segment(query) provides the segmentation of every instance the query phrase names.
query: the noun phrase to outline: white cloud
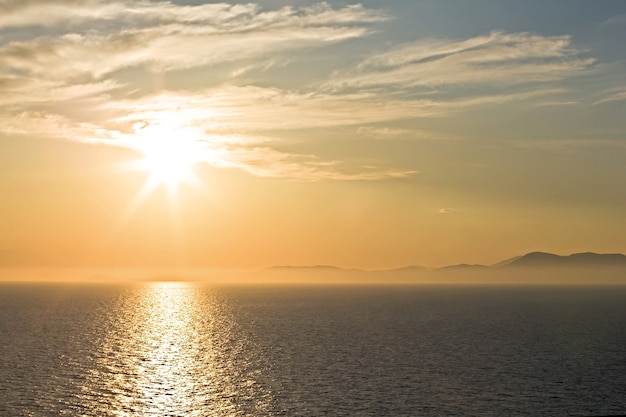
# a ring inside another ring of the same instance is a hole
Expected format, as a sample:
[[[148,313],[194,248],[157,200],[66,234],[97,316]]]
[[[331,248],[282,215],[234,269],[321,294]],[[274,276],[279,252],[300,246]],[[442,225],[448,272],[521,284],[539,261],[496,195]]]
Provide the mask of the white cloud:
[[[357,4],[338,9],[334,9],[324,2],[308,7],[299,8],[287,7],[271,11],[263,11],[258,5],[250,3],[246,4],[214,3],[184,6],[167,1],[109,1],[69,0],[53,1],[43,0],[41,1],[5,1],[0,4],[0,28],[9,28],[41,26],[45,28],[54,27],[79,28],[86,24],[92,28],[100,22],[108,27],[152,27],[173,24],[203,25],[216,32],[232,31],[241,32],[272,27],[297,27],[360,24],[388,19],[387,15],[381,12],[365,8]]]
[[[57,38],[42,38],[5,44],[0,47],[0,66],[13,73],[25,73],[31,76],[57,80],[64,80],[88,76],[98,78],[120,69],[142,66],[161,71],[191,68],[214,64],[265,57],[275,53],[341,41],[366,35],[367,29],[355,27],[339,27],[275,28],[266,31],[235,33],[216,33],[206,27],[160,26],[155,28],[127,31],[109,35],[87,34],[67,34]]]
[[[371,93],[345,94],[335,95],[322,93],[289,91],[273,88],[224,86],[194,92],[170,91],[134,99],[111,99],[103,100],[93,108],[94,114],[105,114],[109,125],[121,130],[127,129],[135,123],[147,120],[161,120],[172,116],[188,125],[200,128],[207,132],[218,134],[247,133],[305,128],[314,128],[353,125],[362,125],[408,118],[440,117],[469,108],[475,108],[557,94],[563,90],[556,89],[541,89],[517,93],[481,96],[445,101],[438,101],[426,99],[403,100],[377,96]],[[369,134],[401,134],[401,130],[374,131],[370,129]]]
[[[590,58],[579,58],[583,51],[572,46],[569,36],[544,36],[525,33],[510,33],[494,32],[488,35],[462,40],[429,40],[413,42],[373,56],[363,61],[354,72],[338,75],[326,85],[333,90],[349,88],[394,87],[405,89],[409,87],[433,87],[453,85],[490,84],[510,85],[533,82],[543,82],[560,79],[589,67],[594,61]]]
[[[385,99],[369,93],[337,95],[314,93],[298,93],[271,88],[226,86],[191,93],[170,91],[138,98],[115,99],[109,96],[101,97],[97,93],[106,86],[95,85],[62,92],[64,97],[79,97],[89,91],[95,91],[94,95],[83,99],[84,109],[78,112],[75,105],[65,107],[60,103],[53,103],[45,110],[22,112],[0,118],[4,132],[52,136],[92,143],[96,142],[133,148],[136,126],[155,124],[170,124],[171,136],[176,137],[187,131],[209,151],[204,161],[219,167],[235,167],[259,176],[288,177],[306,180],[319,179],[376,179],[405,177],[415,173],[411,171],[352,166],[341,161],[319,159],[311,155],[306,156],[276,151],[274,146],[282,143],[280,139],[264,137],[262,132],[303,128],[368,124],[412,117],[437,117],[468,108],[509,102],[557,92],[557,90],[544,90],[506,95],[476,97],[454,101],[408,100]],[[361,126],[358,130],[361,134],[389,137],[410,133],[401,129]]]
[[[307,8],[286,7],[266,11],[253,4],[232,5],[224,3],[184,6],[165,1],[98,1],[94,0],[0,1],[0,129],[6,133],[54,137],[134,148],[137,126],[164,123],[169,119],[178,131],[191,132],[206,152],[205,162],[216,166],[240,168],[254,175],[309,180],[323,179],[370,180],[410,176],[414,171],[359,166],[348,162],[277,150],[284,133],[268,138],[269,132],[351,125],[362,135],[381,138],[426,137],[420,132],[392,128],[393,120],[448,116],[467,109],[538,98],[549,104],[562,90],[539,85],[520,91],[510,90],[459,95],[425,94],[415,91],[426,88],[493,83],[505,85],[556,80],[588,67],[592,61],[580,58],[582,51],[572,46],[568,36],[547,37],[525,33],[507,34],[498,32],[464,40],[428,40],[409,43],[365,59],[353,72],[340,72],[321,87],[312,85],[289,89],[272,85],[270,76],[261,85],[248,75],[257,71],[274,69],[293,59],[295,53],[370,35],[370,24],[390,18],[383,12],[356,5],[334,8],[324,2]],[[192,68],[206,79],[215,76],[211,71],[219,65],[226,66],[226,81],[209,82],[192,90],[172,89],[149,93],[138,75],[120,74],[124,69],[141,68],[140,73],[177,71],[180,79]],[[21,36],[5,36],[17,27]]]
[[[269,113],[253,114],[229,113],[229,107],[224,108],[223,97],[208,94],[188,95],[162,94],[135,100],[101,101],[88,116],[103,114],[109,115],[101,121],[81,120],[57,113],[42,111],[24,111],[18,114],[0,116],[0,122],[4,132],[13,135],[33,135],[117,146],[133,149],[141,149],[142,132],[148,125],[161,138],[180,141],[193,141],[198,151],[198,161],[220,168],[234,168],[243,170],[255,176],[292,179],[308,181],[323,180],[377,180],[409,177],[416,171],[370,166],[358,166],[346,161],[321,159],[314,155],[307,155],[276,150],[284,142],[274,137],[267,137],[256,134],[236,134],[232,133],[253,130],[250,126],[270,127],[285,115],[279,112],[270,120],[260,121]],[[250,104],[250,113],[260,107],[260,102],[264,99],[262,95]],[[293,117],[298,118],[297,113],[292,113]],[[233,108],[240,111],[235,103]]]
[[[231,75],[235,77],[255,67],[270,67],[290,58],[282,53],[330,44],[370,34],[368,24],[388,19],[385,13],[358,5],[334,8],[325,3],[302,8],[288,7],[265,11],[255,4],[234,5],[225,3],[183,6],[166,1],[95,1],[89,0],[9,1],[0,1],[0,103],[5,111],[0,116],[1,129],[4,133],[53,137],[133,148],[137,139],[132,127],[143,123],[156,124],[175,116],[175,129],[191,131],[207,153],[204,162],[219,166],[243,169],[255,175],[304,179],[377,179],[408,176],[412,173],[383,169],[350,167],[341,161],[325,161],[312,156],[277,151],[272,145],[275,140],[243,134],[277,126],[290,127],[321,123],[327,125],[355,122],[347,106],[355,97],[338,98],[307,93],[297,93],[271,88],[224,86],[192,93],[169,91],[162,94],[137,96],[135,80],[123,79],[114,74],[118,70],[137,67],[160,71],[180,70],[241,61],[242,66]],[[20,36],[12,38],[10,30],[21,28]],[[369,113],[381,103],[371,102]]]
[[[17,2],[6,5],[4,14],[0,15],[0,28],[40,26],[53,26],[56,31],[44,32],[41,36],[0,44],[0,66],[5,71],[58,80],[65,80],[81,76],[99,77],[120,69],[143,65],[160,70],[184,69],[212,64],[272,56],[276,53],[337,42],[367,35],[369,31],[365,24],[387,19],[383,13],[357,5],[334,9],[325,4],[299,9],[288,7],[272,11],[263,11],[256,5],[209,4],[193,6],[181,6],[166,2],[104,2],[74,1],[71,5],[66,2],[45,3],[29,2],[20,7]],[[68,30],[58,33],[60,27]]]

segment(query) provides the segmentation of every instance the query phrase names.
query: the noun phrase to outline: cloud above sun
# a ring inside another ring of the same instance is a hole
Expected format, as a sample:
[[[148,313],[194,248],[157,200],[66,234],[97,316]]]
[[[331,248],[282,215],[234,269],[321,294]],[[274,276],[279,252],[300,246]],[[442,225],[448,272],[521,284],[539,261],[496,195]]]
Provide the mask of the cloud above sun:
[[[497,31],[464,39],[452,38],[419,39],[390,48],[363,51],[350,59],[337,59],[332,65],[322,66],[323,54],[337,54],[332,46],[367,38],[382,30],[380,25],[393,19],[387,11],[356,5],[337,7],[322,3],[308,7],[285,7],[268,11],[255,4],[232,5],[224,3],[184,6],[169,2],[91,1],[5,1],[0,3],[0,133],[51,137],[139,149],[146,127],[168,129],[172,140],[194,141],[199,150],[199,163],[244,170],[255,176],[310,180],[377,180],[413,176],[417,171],[383,164],[374,165],[285,149],[293,130],[349,126],[365,137],[406,137],[404,129],[384,126],[396,120],[442,118],[478,107],[521,101],[571,102],[560,98],[567,90],[550,84],[591,69],[595,62],[568,37]],[[301,75],[290,84],[282,79],[286,68],[298,68]],[[623,93],[617,90],[605,100],[621,100]]]

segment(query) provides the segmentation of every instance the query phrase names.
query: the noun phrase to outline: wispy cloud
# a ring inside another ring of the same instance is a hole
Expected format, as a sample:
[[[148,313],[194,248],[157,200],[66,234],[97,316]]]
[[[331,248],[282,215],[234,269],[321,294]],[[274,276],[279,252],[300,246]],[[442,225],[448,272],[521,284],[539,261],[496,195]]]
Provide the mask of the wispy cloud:
[[[255,4],[211,4],[183,6],[168,2],[58,0],[54,1],[2,1],[0,7],[0,102],[5,110],[0,117],[3,133],[47,136],[134,148],[137,137],[134,127],[141,123],[154,124],[174,117],[176,129],[193,131],[195,141],[201,145],[206,157],[201,161],[217,166],[238,168],[259,176],[296,178],[306,180],[324,179],[363,180],[404,177],[413,172],[350,166],[343,161],[321,160],[313,155],[280,152],[273,147],[275,141],[244,133],[279,126],[287,128],[314,124],[332,125],[372,119],[366,115],[357,117],[348,108],[358,97],[335,97],[248,86],[227,85],[191,93],[187,91],[167,91],[160,94],[136,95],[136,81],[121,78],[114,72],[135,67],[160,72],[195,68],[234,62],[244,63],[230,75],[235,78],[252,68],[273,66],[279,59],[288,60],[288,51],[318,47],[368,35],[371,31],[368,24],[389,19],[385,13],[358,5],[334,8],[325,3],[300,8],[288,7],[265,11]],[[382,104],[373,101],[362,105],[367,114],[374,113]],[[22,29],[20,37],[11,37],[14,29]]]
[[[275,88],[225,86],[192,92],[184,91],[167,91],[135,98],[114,98],[101,92],[117,84],[102,83],[53,88],[58,100],[50,98],[51,93],[42,89],[38,100],[9,106],[10,101],[3,104],[15,109],[14,113],[5,114],[3,118],[4,129],[20,130],[24,133],[46,129],[51,134],[75,135],[73,140],[88,140],[93,137],[92,133],[78,134],[84,126],[94,126],[88,130],[106,132],[103,138],[114,138],[122,134],[130,134],[135,123],[156,122],[174,117],[183,127],[192,127],[208,133],[229,135],[235,133],[256,135],[260,132],[303,128],[353,125],[357,126],[406,118],[442,117],[469,108],[476,108],[558,94],[562,90],[554,89],[543,89],[507,94],[487,95],[451,100],[440,100],[424,99],[402,100],[369,93],[335,94],[287,91]],[[371,135],[399,135],[404,131],[363,126],[359,133]],[[58,122],[62,120],[63,124],[56,129],[50,125],[50,121]]]
[[[385,19],[385,14],[358,6],[333,9],[324,4],[303,9],[285,8],[270,12],[262,12],[257,5],[212,4],[195,6],[177,6],[168,2],[106,3],[79,2],[71,7],[64,3],[28,4],[24,7],[9,8],[8,13],[0,18],[0,27],[40,25],[62,25],[66,22],[104,22],[99,30],[98,24],[82,31],[69,30],[59,34],[46,32],[36,38],[5,43],[0,48],[0,66],[13,73],[18,72],[49,79],[65,80],[81,76],[100,77],[116,70],[143,65],[161,71],[181,69],[268,56],[280,52],[337,42],[367,35],[369,30],[364,24]]]
[[[0,5],[2,16],[0,20],[0,29],[38,26],[46,28],[63,26],[72,30],[87,25],[91,28],[113,29],[131,27],[143,28],[176,24],[201,25],[214,32],[244,32],[262,29],[273,28],[360,24],[388,19],[385,13],[365,8],[357,4],[338,9],[334,9],[324,2],[312,6],[300,8],[286,7],[272,11],[263,11],[258,5],[250,3],[244,4],[214,3],[184,6],[165,1],[152,2],[148,1],[129,1],[49,0],[26,0],[24,1],[3,1]]]
[[[547,100],[549,101],[545,101],[536,103],[537,106],[544,107],[552,107],[571,106],[580,104],[580,101],[576,100]]]
[[[415,136],[415,131],[407,129],[403,129],[385,126],[362,126],[357,129],[357,133],[367,136],[372,137],[384,139],[392,138],[396,138],[406,136]]]
[[[603,22],[603,25],[607,26],[618,25],[625,25],[626,23],[626,14],[622,14],[620,15],[616,15],[608,19]]]
[[[376,167],[353,166],[337,161],[323,161],[312,155],[298,155],[281,152],[269,147],[255,146],[250,148],[238,147],[228,150],[222,147],[221,149],[228,166],[244,170],[254,175],[264,177],[287,178],[306,181],[331,180],[350,180],[371,181],[387,179],[396,179],[407,178],[417,173],[413,170],[403,170],[383,169]]]
[[[271,82],[271,75],[258,83],[251,74],[281,67],[303,50],[308,52],[351,39],[363,38],[374,32],[372,24],[390,19],[387,13],[357,5],[334,8],[323,2],[309,7],[286,7],[266,11],[257,5],[216,3],[185,6],[166,1],[100,1],[94,0],[0,1],[0,132],[53,137],[133,148],[138,135],[137,127],[173,121],[173,128],[186,133],[206,151],[203,163],[240,169],[259,176],[302,179],[373,180],[411,176],[416,172],[383,167],[360,166],[352,162],[278,150],[286,134],[269,134],[292,129],[352,126],[352,131],[370,138],[427,137],[423,133],[390,127],[395,120],[446,117],[467,110],[519,101],[540,99],[546,105],[557,103],[562,90],[543,83],[563,78],[589,67],[593,63],[568,37],[496,32],[463,40],[424,40],[410,43],[364,58],[354,70],[338,69],[336,73],[291,89]],[[146,74],[174,72],[182,80],[190,69],[203,80],[192,88],[146,88]],[[448,95],[449,87],[485,85],[508,86],[532,83],[527,89],[485,89]]]
[[[2,115],[0,119],[4,132],[13,135],[34,135],[141,150],[144,141],[166,139],[179,141],[181,145],[192,143],[196,153],[194,161],[216,167],[240,169],[256,176],[307,181],[328,180],[361,180],[366,181],[405,178],[416,174],[415,170],[399,170],[387,167],[365,166],[348,161],[322,159],[315,155],[281,151],[284,140],[252,134],[235,134],[245,130],[246,121],[241,125],[231,126],[227,121],[228,115],[221,110],[211,109],[207,96],[182,96],[160,95],[146,98],[142,100],[121,102],[110,101],[94,112],[117,116],[103,119],[99,123],[83,121],[56,113],[41,111],[26,111],[12,116]]]
[[[412,42],[373,56],[364,60],[355,71],[338,75],[328,83],[327,87],[334,90],[351,88],[396,87],[404,89],[408,87],[423,87],[434,88],[440,86],[478,84],[497,84],[506,85],[557,80],[589,67],[595,60],[580,57],[583,51],[572,46],[569,36],[544,36],[525,33],[510,33],[494,32],[488,35],[462,40],[448,40],[434,39]]]
[[[596,105],[609,102],[620,101],[626,100],[626,87],[618,87],[604,92],[604,96],[598,100],[597,100],[591,104]]]

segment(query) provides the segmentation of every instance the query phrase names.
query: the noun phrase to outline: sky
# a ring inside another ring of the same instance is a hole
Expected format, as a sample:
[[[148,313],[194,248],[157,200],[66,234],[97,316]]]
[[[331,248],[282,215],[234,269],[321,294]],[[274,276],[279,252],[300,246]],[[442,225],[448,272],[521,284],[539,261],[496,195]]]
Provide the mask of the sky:
[[[0,0],[0,266],[7,268],[193,268],[252,269],[275,265],[332,265],[373,269],[418,265],[434,267],[459,263],[490,264],[535,250],[564,254],[587,251],[626,253],[626,3],[621,0],[445,1],[261,1],[254,3],[190,1]]]

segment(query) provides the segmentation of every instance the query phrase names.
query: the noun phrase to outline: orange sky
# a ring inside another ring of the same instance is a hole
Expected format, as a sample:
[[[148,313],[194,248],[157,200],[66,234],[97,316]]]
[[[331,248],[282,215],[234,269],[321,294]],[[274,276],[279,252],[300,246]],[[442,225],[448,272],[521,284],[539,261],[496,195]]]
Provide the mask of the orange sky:
[[[346,267],[389,268],[410,265],[439,266],[463,262],[488,264],[537,249],[564,254],[583,251],[626,252],[626,145],[624,52],[614,39],[626,30],[624,7],[607,2],[604,8],[562,10],[561,24],[550,27],[489,3],[500,20],[492,24],[477,17],[463,21],[447,6],[394,2],[346,6],[301,1],[289,9],[268,1],[257,5],[100,2],[87,2],[72,6],[62,2],[7,6],[0,27],[0,267],[158,267],[257,268],[277,264],[332,264]]]

